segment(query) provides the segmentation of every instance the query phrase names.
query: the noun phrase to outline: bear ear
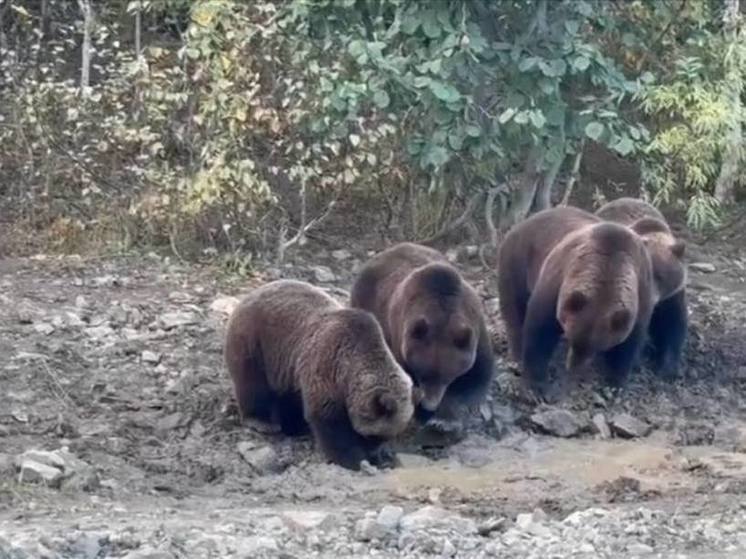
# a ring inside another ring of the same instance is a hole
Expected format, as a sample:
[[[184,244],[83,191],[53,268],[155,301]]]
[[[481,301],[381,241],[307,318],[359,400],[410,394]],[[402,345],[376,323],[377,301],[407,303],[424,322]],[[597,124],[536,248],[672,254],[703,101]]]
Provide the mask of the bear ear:
[[[671,251],[674,256],[679,259],[683,258],[686,250],[686,246],[684,242],[680,241],[676,241],[671,247]]]
[[[565,301],[564,306],[565,311],[572,313],[578,313],[584,309],[588,303],[588,299],[584,293],[576,290],[571,292]]]
[[[629,324],[631,318],[631,314],[629,310],[625,309],[619,309],[612,313],[610,321],[610,327],[613,332],[619,332],[625,329]]]
[[[420,318],[415,321],[410,329],[410,333],[411,337],[417,340],[424,340],[427,336],[429,332],[429,326],[427,320],[423,318]]]
[[[643,236],[647,234],[656,233],[665,233],[669,231],[668,227],[665,223],[658,219],[650,217],[643,217],[632,224],[630,228],[639,235]]]
[[[385,393],[379,393],[374,398],[374,408],[377,416],[389,417],[393,416],[397,408],[397,404],[396,400],[392,395]]]

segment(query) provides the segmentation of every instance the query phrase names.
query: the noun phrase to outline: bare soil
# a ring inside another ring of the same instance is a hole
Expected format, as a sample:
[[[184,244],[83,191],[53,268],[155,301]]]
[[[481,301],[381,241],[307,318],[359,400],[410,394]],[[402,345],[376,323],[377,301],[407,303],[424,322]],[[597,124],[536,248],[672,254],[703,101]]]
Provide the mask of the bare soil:
[[[317,281],[319,264],[332,270],[335,278],[323,284],[342,299],[363,253],[337,257],[324,250],[295,255],[295,262],[281,268],[268,267],[250,278],[231,277],[213,265],[175,264],[155,255],[110,259],[51,256],[0,260],[0,457],[0,538],[40,542],[56,556],[84,556],[70,550],[69,534],[111,533],[89,557],[122,556],[168,543],[170,556],[252,556],[242,543],[248,538],[261,548],[255,526],[293,511],[319,511],[336,516],[339,526],[351,526],[368,511],[395,504],[408,512],[432,503],[479,523],[503,517],[509,526],[518,514],[541,508],[551,521],[594,506],[621,511],[641,506],[695,518],[739,511],[746,487],[746,263],[743,252],[729,247],[692,247],[691,260],[714,264],[715,272],[690,271],[691,324],[682,379],[666,383],[644,369],[635,373],[622,395],[607,394],[592,377],[579,382],[559,406],[572,412],[582,429],[569,439],[540,433],[530,417],[539,409],[519,395],[515,366],[507,361],[492,274],[464,256],[459,264],[484,297],[498,351],[498,373],[489,402],[471,414],[466,429],[450,444],[431,443],[424,448],[415,440],[400,441],[402,466],[393,470],[352,473],[322,462],[308,438],[288,440],[257,425],[239,425],[221,358],[221,341],[226,312],[210,308],[216,299],[241,293],[273,277],[295,277]],[[91,469],[56,488],[21,481],[13,461],[29,449],[56,450],[64,447]],[[600,414],[607,422],[623,411],[649,426],[649,434],[631,439],[600,436],[591,418]],[[277,468],[265,471],[249,466],[239,449],[271,447]],[[724,556],[716,546],[686,556]],[[317,556],[324,556],[325,539],[308,544]],[[369,556],[354,545],[347,550],[348,556]],[[475,550],[457,556],[481,556],[488,552]],[[270,548],[269,556],[292,556]]]

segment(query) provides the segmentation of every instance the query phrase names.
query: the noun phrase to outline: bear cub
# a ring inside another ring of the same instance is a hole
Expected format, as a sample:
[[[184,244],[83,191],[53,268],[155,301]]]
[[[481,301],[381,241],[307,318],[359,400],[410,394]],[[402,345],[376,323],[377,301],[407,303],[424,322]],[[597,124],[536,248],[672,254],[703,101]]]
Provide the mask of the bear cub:
[[[649,335],[653,351],[654,367],[658,372],[668,378],[677,377],[688,328],[688,318],[686,288],[687,271],[684,259],[685,251],[685,244],[674,236],[664,216],[652,205],[639,199],[624,197],[607,203],[597,210],[596,215],[605,220],[623,224],[629,227],[642,237],[651,257],[655,284],[657,288],[659,300],[654,309],[649,329]]]
[[[601,353],[605,362],[608,383],[618,386],[622,384],[636,360],[644,340],[655,299],[651,260],[642,239],[630,229],[619,224],[605,222],[591,213],[573,207],[558,207],[538,212],[510,230],[502,243],[499,254],[498,285],[501,309],[513,358],[520,363],[524,379],[539,397],[547,399],[555,387],[549,386],[547,369],[552,354],[562,334],[568,342],[567,368],[572,370],[587,364],[596,353]]]
[[[352,287],[350,305],[372,313],[381,324],[386,340],[396,359],[410,375],[423,394],[415,414],[418,420],[424,423],[439,411],[446,415],[455,413],[457,406],[472,405],[482,400],[488,391],[494,372],[494,356],[479,296],[439,251],[413,243],[400,243],[376,255],[363,266]]]
[[[413,382],[396,361],[386,345],[382,330],[373,315],[361,310],[344,308],[323,291],[304,282],[278,279],[255,289],[240,302],[228,321],[224,350],[225,363],[232,379],[241,416],[278,422],[286,435],[297,435],[311,429],[317,445],[327,459],[348,469],[358,470],[363,459],[375,465],[386,465],[394,459],[381,446],[405,430],[414,414]]]

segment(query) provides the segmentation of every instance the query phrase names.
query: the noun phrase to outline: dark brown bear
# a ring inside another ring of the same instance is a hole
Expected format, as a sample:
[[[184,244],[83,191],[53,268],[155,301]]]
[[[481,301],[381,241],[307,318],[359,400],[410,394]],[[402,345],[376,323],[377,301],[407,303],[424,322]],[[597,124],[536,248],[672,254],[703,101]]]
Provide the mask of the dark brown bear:
[[[649,334],[654,353],[654,366],[662,374],[668,377],[677,376],[688,329],[688,317],[685,286],[687,277],[684,259],[685,244],[673,235],[663,215],[652,205],[634,198],[619,198],[604,205],[595,214],[603,219],[619,223],[630,227],[642,237],[651,256],[655,283],[657,287],[659,301],[654,308],[649,330]]]
[[[374,314],[382,326],[386,340],[396,359],[411,376],[422,391],[422,399],[416,410],[417,419],[424,422],[440,409],[455,410],[453,406],[472,405],[480,401],[486,394],[493,376],[494,357],[479,297],[441,253],[433,249],[412,243],[401,243],[378,254],[365,264],[354,283],[351,294],[351,305]]]
[[[526,382],[541,396],[546,397],[550,390],[547,369],[551,356],[563,333],[569,345],[567,367],[572,370],[583,365],[599,352],[603,355],[607,368],[607,380],[617,386],[625,380],[642,347],[655,300],[651,262],[642,239],[628,228],[618,224],[604,222],[592,214],[576,208],[566,207],[541,211],[514,227],[506,236],[499,253],[499,292],[502,316],[506,324],[512,355],[521,365]]]
[[[378,465],[386,454],[381,451],[381,443],[396,436],[406,428],[414,413],[412,381],[398,364],[387,347],[380,327],[372,315],[361,310],[344,308],[324,292],[306,283],[292,280],[277,280],[254,290],[239,304],[229,319],[224,349],[225,362],[233,380],[238,407],[243,418],[251,416],[266,421],[278,421],[284,433],[291,435],[301,434],[310,426],[318,446],[329,460],[350,469],[359,469],[362,459]]]

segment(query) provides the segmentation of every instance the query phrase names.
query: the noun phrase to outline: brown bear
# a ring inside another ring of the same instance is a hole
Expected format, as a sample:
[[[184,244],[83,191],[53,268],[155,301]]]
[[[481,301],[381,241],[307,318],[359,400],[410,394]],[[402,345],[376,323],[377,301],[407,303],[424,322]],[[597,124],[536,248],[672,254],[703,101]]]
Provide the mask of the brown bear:
[[[413,243],[400,243],[376,255],[363,266],[352,287],[350,305],[372,313],[380,322],[387,342],[397,360],[411,376],[423,394],[415,415],[424,424],[438,409],[453,413],[459,406],[476,404],[486,395],[494,373],[494,356],[480,300],[476,292],[439,251]]]
[[[526,383],[542,398],[550,396],[547,367],[556,345],[563,333],[568,343],[567,368],[572,369],[582,366],[597,353],[602,354],[607,367],[607,380],[614,385],[621,385],[636,361],[644,340],[655,299],[650,257],[641,238],[628,228],[618,224],[605,222],[588,212],[573,207],[559,207],[538,212],[510,230],[502,243],[499,253],[498,285],[501,309],[514,359],[520,363]]]
[[[624,197],[612,201],[602,206],[595,214],[603,219],[623,224],[631,228],[643,238],[650,254],[653,266],[654,280],[658,290],[659,301],[654,308],[649,329],[649,334],[652,347],[655,369],[668,378],[677,377],[688,328],[688,318],[686,288],[685,244],[673,235],[667,222],[662,214],[653,205],[638,199]]]
[[[309,426],[320,449],[329,460],[349,469],[359,469],[362,459],[379,466],[390,457],[382,450],[382,443],[405,430],[414,414],[413,382],[396,361],[386,345],[380,326],[371,314],[361,310],[345,308],[321,290],[304,282],[292,280],[276,280],[253,290],[235,309],[228,322],[224,348],[225,362],[233,381],[241,418],[251,417],[266,421],[277,421],[286,435],[302,434]]]

